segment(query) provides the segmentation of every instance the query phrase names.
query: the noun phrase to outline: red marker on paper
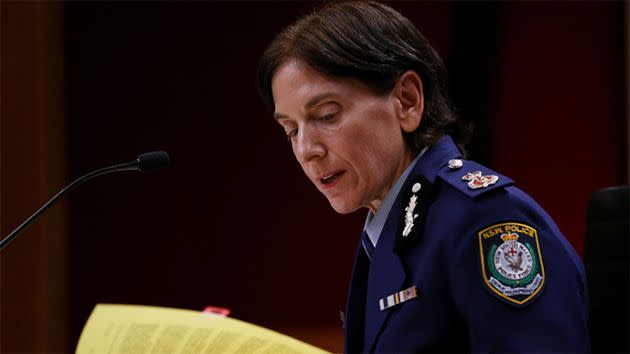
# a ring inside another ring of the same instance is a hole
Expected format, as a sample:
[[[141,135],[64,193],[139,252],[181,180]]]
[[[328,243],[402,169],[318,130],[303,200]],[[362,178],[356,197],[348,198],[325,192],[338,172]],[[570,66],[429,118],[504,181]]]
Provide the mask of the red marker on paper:
[[[217,315],[221,316],[226,317],[231,313],[231,310],[226,308],[211,306],[206,306],[202,312],[205,313]]]

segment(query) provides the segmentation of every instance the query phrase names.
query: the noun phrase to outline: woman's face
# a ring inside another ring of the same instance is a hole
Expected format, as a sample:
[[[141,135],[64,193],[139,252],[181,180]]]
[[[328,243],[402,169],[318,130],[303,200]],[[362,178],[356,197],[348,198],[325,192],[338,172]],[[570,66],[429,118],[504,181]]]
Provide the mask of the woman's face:
[[[328,200],[337,213],[350,213],[364,206],[376,211],[392,186],[413,159],[413,152],[404,142],[400,114],[400,100],[393,94],[375,95],[359,80],[327,77],[295,60],[288,60],[279,67],[272,78],[272,90],[275,106],[275,118],[284,129],[291,144],[294,154],[308,177]]]

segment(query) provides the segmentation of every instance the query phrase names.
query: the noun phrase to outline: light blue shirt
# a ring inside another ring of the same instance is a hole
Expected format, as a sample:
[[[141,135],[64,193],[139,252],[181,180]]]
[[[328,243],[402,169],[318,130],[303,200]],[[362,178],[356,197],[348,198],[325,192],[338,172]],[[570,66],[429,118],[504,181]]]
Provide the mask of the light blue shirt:
[[[405,181],[415,165],[428,148],[429,147],[425,147],[421,151],[408,167],[397,180],[390,190],[375,214],[369,211],[366,219],[364,229],[367,233],[370,240],[373,246],[376,247],[381,233],[391,209]]]

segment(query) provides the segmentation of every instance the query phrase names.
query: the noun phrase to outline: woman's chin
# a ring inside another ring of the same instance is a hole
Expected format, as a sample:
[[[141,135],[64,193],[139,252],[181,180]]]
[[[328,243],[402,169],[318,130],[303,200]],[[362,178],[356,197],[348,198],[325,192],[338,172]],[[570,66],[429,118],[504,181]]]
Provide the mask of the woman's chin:
[[[328,199],[331,206],[337,213],[342,214],[348,214],[356,211],[361,208],[361,207],[362,206],[357,203],[352,203],[346,200],[334,199]]]

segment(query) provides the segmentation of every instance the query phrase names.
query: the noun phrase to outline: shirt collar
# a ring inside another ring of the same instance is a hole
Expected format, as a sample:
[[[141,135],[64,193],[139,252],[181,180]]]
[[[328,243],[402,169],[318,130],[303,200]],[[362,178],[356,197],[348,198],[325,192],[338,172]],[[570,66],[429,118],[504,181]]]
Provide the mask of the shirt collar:
[[[393,205],[402,187],[408,176],[420,158],[429,147],[424,147],[418,155],[401,175],[397,180],[390,190],[375,214],[369,211],[366,219],[364,229],[368,235],[369,239],[375,248],[377,244],[382,230]]]

